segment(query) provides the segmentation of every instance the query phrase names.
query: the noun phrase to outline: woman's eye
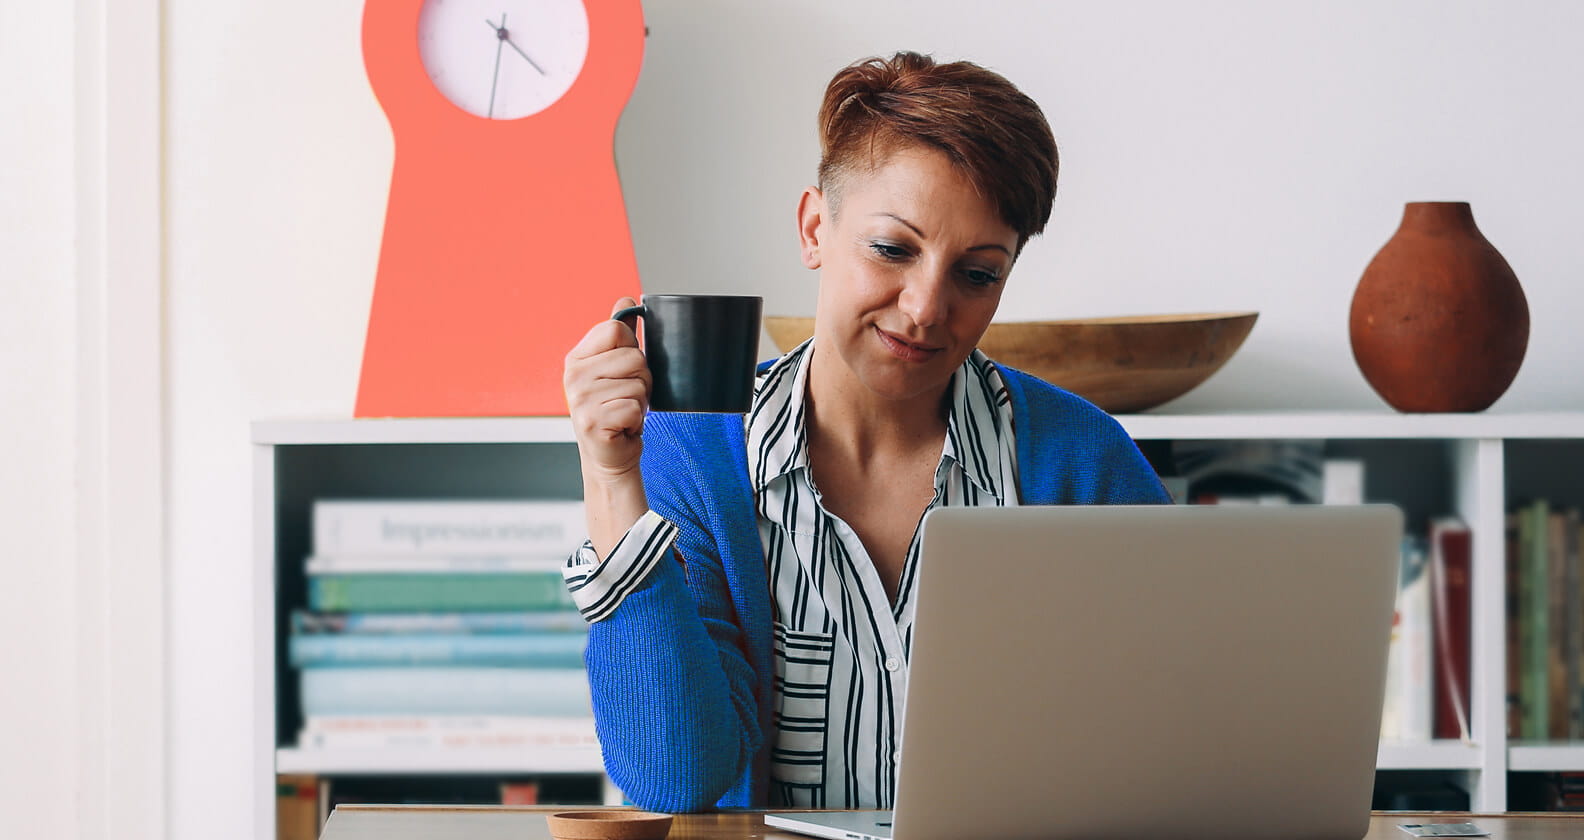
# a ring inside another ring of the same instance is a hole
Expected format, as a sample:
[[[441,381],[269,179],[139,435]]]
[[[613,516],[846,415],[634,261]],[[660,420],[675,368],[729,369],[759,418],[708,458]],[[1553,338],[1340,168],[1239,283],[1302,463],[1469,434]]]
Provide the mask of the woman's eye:
[[[907,256],[906,250],[899,246],[881,242],[871,242],[870,247],[874,253],[883,258],[889,260],[894,260],[901,259]]]
[[[998,275],[988,271],[976,269],[970,269],[966,271],[967,280],[973,285],[977,287],[987,287],[996,284],[1000,279]]]

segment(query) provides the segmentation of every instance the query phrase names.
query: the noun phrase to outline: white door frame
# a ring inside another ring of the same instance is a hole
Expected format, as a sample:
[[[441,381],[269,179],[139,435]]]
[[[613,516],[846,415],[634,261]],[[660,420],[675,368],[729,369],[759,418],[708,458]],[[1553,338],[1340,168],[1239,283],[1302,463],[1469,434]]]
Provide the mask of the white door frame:
[[[168,812],[164,422],[162,136],[162,21],[160,0],[77,0],[75,111],[77,338],[77,595],[81,625],[77,638],[79,826],[82,838],[165,837]]]

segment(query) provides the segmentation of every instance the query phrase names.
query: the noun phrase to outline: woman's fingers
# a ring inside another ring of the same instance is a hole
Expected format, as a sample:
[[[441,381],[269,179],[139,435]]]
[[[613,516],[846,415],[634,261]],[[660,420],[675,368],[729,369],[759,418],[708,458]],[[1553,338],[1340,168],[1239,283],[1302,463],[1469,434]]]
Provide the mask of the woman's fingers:
[[[586,465],[608,475],[625,474],[636,467],[641,450],[641,435],[651,387],[652,377],[631,326],[621,321],[605,320],[592,326],[564,360],[563,383],[581,456]],[[632,298],[622,298],[613,306],[612,313],[636,303]]]

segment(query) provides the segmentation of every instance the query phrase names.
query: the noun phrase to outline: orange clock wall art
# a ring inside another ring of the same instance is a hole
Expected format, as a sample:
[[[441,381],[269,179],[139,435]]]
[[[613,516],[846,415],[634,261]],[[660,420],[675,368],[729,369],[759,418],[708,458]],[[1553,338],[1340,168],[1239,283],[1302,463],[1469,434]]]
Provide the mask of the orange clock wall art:
[[[355,410],[357,417],[565,415],[561,361],[590,324],[605,316],[616,298],[641,292],[614,156],[616,123],[638,79],[646,34],[638,0],[371,0],[365,4],[362,38],[367,75],[395,135],[393,169]]]

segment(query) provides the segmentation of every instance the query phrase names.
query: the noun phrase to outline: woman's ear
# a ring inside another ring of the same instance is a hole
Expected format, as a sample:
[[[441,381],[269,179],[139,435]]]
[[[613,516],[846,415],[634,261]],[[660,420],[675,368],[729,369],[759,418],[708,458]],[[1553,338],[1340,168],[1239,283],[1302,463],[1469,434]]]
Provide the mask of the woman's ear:
[[[803,191],[797,209],[801,256],[803,264],[809,269],[819,269],[822,263],[819,249],[822,225],[826,218],[826,203],[823,193],[816,187],[810,186]]]

